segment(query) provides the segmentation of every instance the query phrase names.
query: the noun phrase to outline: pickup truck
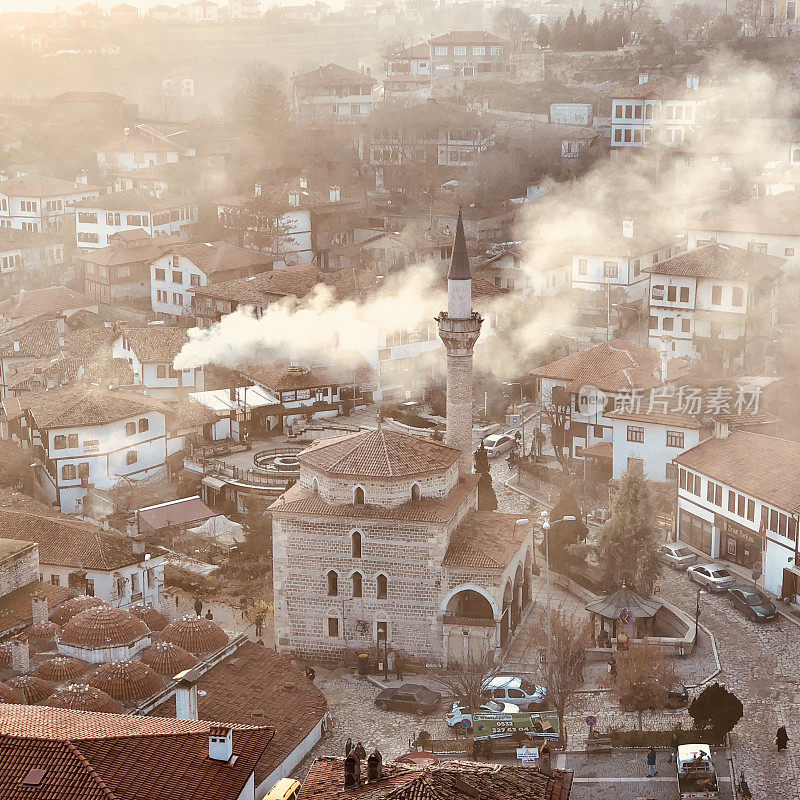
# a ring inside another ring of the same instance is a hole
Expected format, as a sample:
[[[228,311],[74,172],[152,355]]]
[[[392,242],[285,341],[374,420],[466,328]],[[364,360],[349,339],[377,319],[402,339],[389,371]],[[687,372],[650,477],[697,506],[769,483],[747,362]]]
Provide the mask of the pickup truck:
[[[705,744],[686,744],[678,746],[677,763],[677,777],[680,800],[699,800],[719,797],[718,782],[709,746]]]

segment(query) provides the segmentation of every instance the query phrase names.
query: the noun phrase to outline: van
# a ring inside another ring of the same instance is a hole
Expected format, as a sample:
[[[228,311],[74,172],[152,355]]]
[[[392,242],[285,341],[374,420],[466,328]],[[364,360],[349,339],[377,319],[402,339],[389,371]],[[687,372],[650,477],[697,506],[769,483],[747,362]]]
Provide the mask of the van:
[[[281,778],[276,783],[265,797],[265,800],[294,800],[298,795],[301,788],[301,782],[297,780],[289,778]]]

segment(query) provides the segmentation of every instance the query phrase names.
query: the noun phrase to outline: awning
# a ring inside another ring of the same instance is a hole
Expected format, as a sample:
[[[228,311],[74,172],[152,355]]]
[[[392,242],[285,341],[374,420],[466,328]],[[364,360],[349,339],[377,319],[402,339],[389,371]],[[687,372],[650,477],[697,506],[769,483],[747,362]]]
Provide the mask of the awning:
[[[588,447],[582,448],[576,448],[575,452],[576,456],[584,456],[593,458],[608,459],[613,459],[613,446],[611,442],[598,442]]]
[[[654,616],[663,605],[660,601],[642,597],[627,587],[625,585],[610,596],[601,597],[586,606],[586,610],[599,615],[607,619],[619,619],[621,611],[628,610],[636,619],[650,618]]]
[[[217,478],[211,476],[207,476],[201,479],[201,483],[209,488],[216,490],[220,490],[224,488],[227,484],[223,481]]]

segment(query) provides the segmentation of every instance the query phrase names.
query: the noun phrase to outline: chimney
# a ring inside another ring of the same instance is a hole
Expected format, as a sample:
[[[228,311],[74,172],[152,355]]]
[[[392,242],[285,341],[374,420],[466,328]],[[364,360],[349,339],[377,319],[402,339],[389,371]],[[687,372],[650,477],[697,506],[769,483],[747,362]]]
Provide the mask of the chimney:
[[[289,191],[289,205],[293,207],[300,207],[300,192],[296,190]]]
[[[371,753],[367,759],[367,779],[369,783],[373,783],[382,780],[382,757],[379,751],[376,749]]]
[[[219,726],[215,726],[210,729],[209,736],[209,758],[217,761],[226,762],[230,761],[233,755],[232,730],[233,729]]]
[[[638,81],[639,85],[646,84],[648,83],[649,79],[649,75],[645,72],[641,72],[638,76]]]
[[[308,188],[308,181],[307,177],[301,177],[299,180],[300,189],[303,190],[307,190]]]
[[[344,759],[344,789],[354,789],[360,786],[361,781],[360,768],[360,761],[352,752]]]
[[[82,169],[80,174],[76,178],[76,188],[78,184],[86,185],[88,182],[88,177],[86,169]]]
[[[25,640],[12,639],[11,644],[11,666],[14,671],[23,674],[29,673],[30,669],[30,655],[29,642]]]
[[[695,91],[699,88],[699,75],[695,74],[686,74],[686,88]]]
[[[728,438],[730,434],[729,424],[725,422],[715,419],[714,424],[714,438],[721,440],[724,440]]]
[[[49,607],[47,597],[40,597],[35,594],[31,597],[32,603],[32,619],[33,623],[44,624],[49,621]]]
[[[237,403],[237,395],[238,393],[236,388],[232,387],[229,390],[229,399],[231,403]]]
[[[13,344],[13,348],[14,352],[20,352],[20,348],[21,346],[19,341],[14,341]]]
[[[262,184],[258,183],[257,182],[254,186],[254,196],[257,197],[261,197],[262,195]]]
[[[330,189],[330,203],[336,203],[340,202],[341,196],[341,191],[339,186],[331,186]]]
[[[195,669],[187,669],[174,676],[173,680],[177,682],[175,694],[176,708],[176,719],[198,720],[198,707],[197,682],[200,673]]]
[[[140,537],[132,537],[132,550],[133,554],[140,555],[144,555],[146,548],[146,544],[144,538]]]
[[[634,223],[633,218],[627,217],[622,220],[622,234],[624,238],[631,239],[634,237]]]
[[[544,774],[549,776],[551,773],[551,752],[548,745],[544,744],[540,750],[539,759],[539,770]]]

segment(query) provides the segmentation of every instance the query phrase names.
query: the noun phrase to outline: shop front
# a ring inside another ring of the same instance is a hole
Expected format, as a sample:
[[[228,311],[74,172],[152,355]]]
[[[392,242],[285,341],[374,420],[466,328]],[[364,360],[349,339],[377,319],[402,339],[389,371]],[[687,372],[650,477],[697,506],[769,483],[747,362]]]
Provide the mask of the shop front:
[[[758,532],[750,530],[736,523],[718,515],[715,523],[720,533],[720,556],[726,560],[746,568],[751,569],[758,562],[762,562],[762,539]]]
[[[712,523],[702,519],[685,510],[681,510],[679,517],[679,539],[712,557],[716,557],[713,546],[714,542]]]

